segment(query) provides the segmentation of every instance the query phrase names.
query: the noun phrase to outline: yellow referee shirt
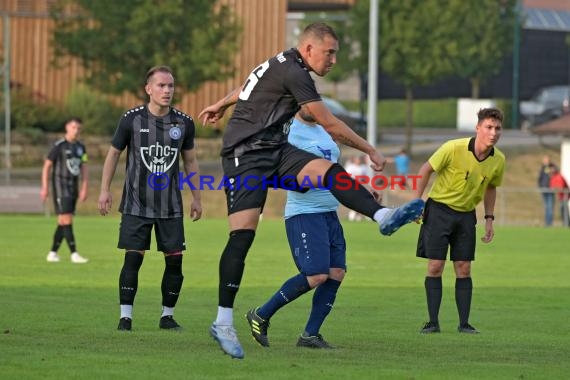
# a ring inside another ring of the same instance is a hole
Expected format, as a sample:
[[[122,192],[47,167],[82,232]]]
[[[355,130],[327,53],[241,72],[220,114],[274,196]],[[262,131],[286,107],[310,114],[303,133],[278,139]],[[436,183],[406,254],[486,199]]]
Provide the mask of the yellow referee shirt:
[[[472,211],[482,199],[489,183],[496,187],[501,186],[505,164],[505,156],[500,150],[494,147],[488,157],[482,161],[477,160],[474,151],[475,137],[451,140],[445,143],[432,155],[428,161],[436,173],[435,181],[428,195],[434,200],[445,204],[457,211]]]

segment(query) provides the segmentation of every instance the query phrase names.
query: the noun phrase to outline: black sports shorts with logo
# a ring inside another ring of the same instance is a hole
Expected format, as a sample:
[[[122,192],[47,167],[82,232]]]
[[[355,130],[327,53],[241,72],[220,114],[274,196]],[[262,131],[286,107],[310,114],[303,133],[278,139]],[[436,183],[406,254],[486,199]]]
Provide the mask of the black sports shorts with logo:
[[[228,215],[243,210],[257,208],[263,209],[266,199],[268,189],[278,188],[302,192],[308,191],[308,187],[302,188],[297,182],[296,176],[307,163],[320,157],[286,143],[277,147],[247,151],[242,153],[239,157],[227,156],[222,156],[222,165],[225,178],[232,186],[225,186],[228,211]]]
[[[77,197],[54,197],[54,205],[55,211],[57,215],[66,214],[74,214],[76,209]]]
[[[126,214],[122,214],[120,225],[118,248],[130,250],[149,250],[151,241],[151,233],[153,226],[155,230],[155,236],[157,244],[157,250],[166,253],[180,252],[186,249],[185,245],[183,217],[165,218],[149,218]]]
[[[476,214],[474,210],[466,212],[455,211],[445,204],[428,199],[425,206],[423,218],[423,224],[421,225],[417,248],[416,256],[436,260],[446,260],[449,247],[451,261],[473,261],[475,258],[476,234]]]

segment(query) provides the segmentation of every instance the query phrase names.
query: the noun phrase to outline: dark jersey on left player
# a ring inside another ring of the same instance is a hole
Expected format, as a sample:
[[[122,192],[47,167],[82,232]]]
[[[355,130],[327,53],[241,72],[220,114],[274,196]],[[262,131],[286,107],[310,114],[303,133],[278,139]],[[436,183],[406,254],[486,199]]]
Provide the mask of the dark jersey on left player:
[[[170,112],[162,117],[158,117],[149,112],[147,106],[143,105],[132,109],[125,113],[121,119],[112,141],[112,146],[121,151],[127,147],[126,174],[125,182],[119,211],[124,214],[150,218],[163,218],[182,217],[184,213],[181,192],[179,188],[179,156],[183,150],[190,150],[194,148],[195,125],[191,117],[171,107]]]
[[[77,141],[73,143],[63,139],[57,141],[49,153],[47,157],[53,163],[52,176],[52,185],[54,198],[78,198],[78,181],[82,164],[87,161],[87,155],[85,147],[81,142]]]
[[[223,138],[222,156],[239,156],[241,151],[255,150],[278,146],[287,143],[288,128],[292,118],[302,105],[309,102],[321,100],[309,71],[303,61],[299,52],[295,49],[290,49],[276,55],[255,68],[248,77],[240,94],[234,110],[226,128],[226,132]]]

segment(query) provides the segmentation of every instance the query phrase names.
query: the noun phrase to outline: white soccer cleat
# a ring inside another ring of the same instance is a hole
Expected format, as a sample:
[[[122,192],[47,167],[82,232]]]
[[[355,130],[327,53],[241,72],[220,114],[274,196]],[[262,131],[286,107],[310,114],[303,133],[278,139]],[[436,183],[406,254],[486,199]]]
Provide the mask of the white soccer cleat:
[[[387,236],[391,235],[404,225],[412,222],[418,219],[422,215],[425,204],[422,199],[418,198],[411,201],[397,208],[391,209],[380,222],[380,233]]]
[[[213,323],[210,328],[210,334],[214,340],[218,343],[222,351],[232,357],[232,358],[243,359],[244,353],[240,343],[237,337],[236,329],[232,326],[217,325]]]
[[[60,262],[60,257],[56,252],[52,251],[50,251],[47,256],[46,258],[47,262]]]
[[[75,252],[71,254],[71,262],[73,263],[80,264],[87,263],[88,261],[88,259],[83,257],[76,252]]]

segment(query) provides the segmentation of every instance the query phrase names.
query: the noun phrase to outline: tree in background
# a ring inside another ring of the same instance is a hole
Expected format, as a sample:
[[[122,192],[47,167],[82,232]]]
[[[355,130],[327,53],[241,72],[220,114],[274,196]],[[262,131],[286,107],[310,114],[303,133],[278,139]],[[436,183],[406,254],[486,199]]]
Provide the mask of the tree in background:
[[[59,0],[51,13],[55,23],[53,38],[56,60],[61,64],[61,57],[70,56],[78,58],[87,72],[86,82],[93,88],[108,94],[130,93],[145,99],[141,78],[146,70],[155,65],[166,64],[174,70],[178,87],[188,91],[195,90],[206,81],[213,80],[220,81],[231,77],[234,71],[233,61],[237,47],[241,26],[229,7],[210,0],[132,0],[123,2],[114,0]]]
[[[413,87],[428,85],[450,76],[458,75],[471,80],[473,97],[478,96],[480,85],[482,81],[500,70],[503,58],[511,49],[513,41],[515,0],[380,0],[379,25],[379,68],[390,77],[405,86],[406,98],[406,147],[410,153],[413,130]],[[352,41],[359,46],[359,56],[351,59],[351,64],[356,65],[360,73],[366,73],[368,58],[369,0],[359,0],[349,12],[347,34]]]
[[[516,21],[515,8],[517,0],[449,0],[447,6],[449,11],[454,15],[453,23],[455,48],[457,49],[453,63],[455,73],[462,77],[471,80],[471,98],[479,98],[481,84],[487,79],[499,72],[505,55],[511,52],[513,46],[514,30]]]

